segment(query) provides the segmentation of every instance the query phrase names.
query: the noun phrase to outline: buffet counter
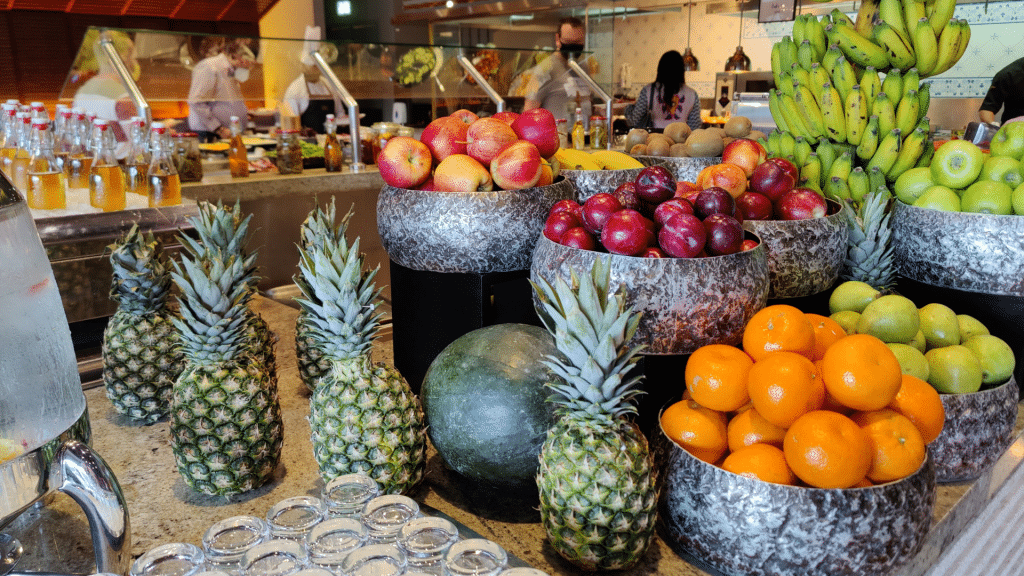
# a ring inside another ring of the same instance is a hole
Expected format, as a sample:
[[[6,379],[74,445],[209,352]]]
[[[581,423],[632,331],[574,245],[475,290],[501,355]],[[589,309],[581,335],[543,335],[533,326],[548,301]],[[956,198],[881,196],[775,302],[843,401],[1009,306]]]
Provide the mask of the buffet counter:
[[[319,495],[323,486],[312,453],[307,419],[309,392],[298,376],[293,342],[296,309],[258,296],[255,306],[279,338],[276,348],[280,397],[286,433],[281,462],[272,481],[256,491],[229,498],[204,497],[190,490],[177,473],[172,454],[167,419],[150,426],[137,425],[114,412],[101,386],[86,391],[92,428],[92,445],[114,471],[123,489],[131,516],[132,558],[162,543],[185,542],[199,545],[204,531],[214,522],[235,515],[251,514],[262,517],[273,504],[289,496]],[[431,448],[424,482],[410,496],[462,524],[463,528],[499,543],[520,561],[554,575],[579,574],[579,570],[561,559],[546,542],[534,495],[533,501],[480,489],[447,470],[437,454]],[[80,507],[60,493],[43,506],[36,507],[19,517],[8,530],[25,545],[25,556],[17,567],[18,571],[87,572],[93,569],[89,529]],[[974,482],[938,486],[933,525],[920,552],[897,573],[909,576],[923,575],[969,522],[984,508],[1024,459],[1024,439],[1020,437],[1021,419],[1019,415],[1013,444],[995,466]],[[682,559],[659,537],[638,566],[620,574],[706,575],[695,562]],[[374,349],[374,359],[392,363],[390,326],[386,326]]]

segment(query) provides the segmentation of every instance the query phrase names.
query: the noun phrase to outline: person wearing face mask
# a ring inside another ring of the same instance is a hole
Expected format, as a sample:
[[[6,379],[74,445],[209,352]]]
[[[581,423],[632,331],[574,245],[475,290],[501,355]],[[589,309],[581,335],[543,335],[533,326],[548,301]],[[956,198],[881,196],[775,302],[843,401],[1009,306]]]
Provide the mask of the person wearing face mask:
[[[197,63],[193,70],[190,90],[188,98],[189,110],[188,123],[189,129],[207,140],[230,137],[230,116],[246,118],[248,113],[241,90],[241,83],[249,79],[249,70],[254,63],[247,55],[247,49],[243,42],[226,42],[222,52],[206,58]]]
[[[568,65],[568,58],[579,59],[585,46],[586,35],[583,21],[574,17],[561,19],[555,38],[555,45],[558,51],[536,66],[531,70],[522,90],[525,94],[524,110],[543,108],[551,111],[555,118],[567,120],[570,126],[575,119],[573,115],[577,107],[581,109],[584,125],[588,123],[591,110],[591,95],[589,86],[572,72]]]

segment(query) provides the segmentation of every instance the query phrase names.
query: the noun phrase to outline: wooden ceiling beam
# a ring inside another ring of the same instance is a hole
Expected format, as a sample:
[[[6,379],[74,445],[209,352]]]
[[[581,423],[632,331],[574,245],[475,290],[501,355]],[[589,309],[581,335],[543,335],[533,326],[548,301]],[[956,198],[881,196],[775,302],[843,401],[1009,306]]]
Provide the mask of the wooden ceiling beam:
[[[221,11],[217,16],[217,21],[221,21],[231,8],[236,4],[237,0],[230,0]]]
[[[182,9],[187,2],[187,0],[179,0],[177,6],[172,10],[170,12],[168,16],[170,18],[176,18],[177,13]]]

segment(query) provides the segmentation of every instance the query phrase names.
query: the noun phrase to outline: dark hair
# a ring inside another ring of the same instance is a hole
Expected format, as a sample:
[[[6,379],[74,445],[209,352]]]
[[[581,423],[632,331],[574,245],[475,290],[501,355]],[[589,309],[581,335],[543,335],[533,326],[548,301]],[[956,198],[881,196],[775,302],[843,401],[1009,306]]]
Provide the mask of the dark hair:
[[[584,29],[585,25],[583,21],[579,18],[575,17],[565,17],[560,19],[558,26],[557,31],[560,35],[561,30],[564,25],[568,25],[572,28],[580,29]]]
[[[672,97],[678,92],[685,83],[685,67],[682,55],[678,51],[672,50],[664,53],[659,60],[655,82],[663,87],[663,102],[668,103],[672,101]]]

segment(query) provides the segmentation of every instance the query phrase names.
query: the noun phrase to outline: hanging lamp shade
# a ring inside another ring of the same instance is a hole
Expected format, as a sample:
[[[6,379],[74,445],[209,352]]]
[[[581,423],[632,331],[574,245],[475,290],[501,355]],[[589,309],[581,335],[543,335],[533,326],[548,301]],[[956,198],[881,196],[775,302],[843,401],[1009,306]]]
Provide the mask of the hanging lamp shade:
[[[693,53],[690,46],[690,33],[692,29],[692,9],[693,5],[692,1],[689,5],[688,28],[687,47],[684,52],[683,56],[684,68],[685,71],[699,71],[699,62]]]
[[[743,12],[741,6],[740,14],[739,37],[739,44],[734,54],[726,61],[725,68],[725,72],[751,71],[751,61],[749,57],[745,55],[742,45]]]

